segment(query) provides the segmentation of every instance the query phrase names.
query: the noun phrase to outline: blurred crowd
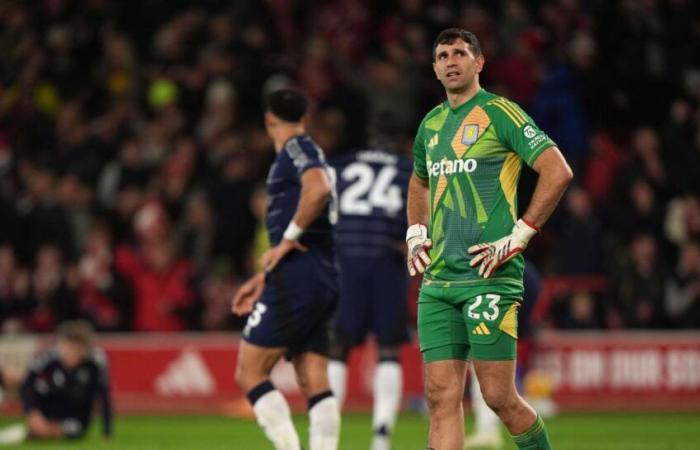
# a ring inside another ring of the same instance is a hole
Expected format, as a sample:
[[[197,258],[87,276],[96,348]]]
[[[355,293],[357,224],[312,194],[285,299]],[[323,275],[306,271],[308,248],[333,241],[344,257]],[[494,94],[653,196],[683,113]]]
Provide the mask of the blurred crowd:
[[[559,145],[576,172],[576,182],[528,254],[546,276],[600,275],[608,281],[605,291],[582,290],[558,297],[546,319],[549,326],[565,328],[700,328],[700,45],[700,5],[689,0],[616,0],[485,1],[249,0],[225,1],[8,0],[0,3],[0,246],[0,325],[3,331],[51,331],[62,320],[85,316],[100,330],[174,331],[235,329],[241,324],[229,314],[229,300],[242,280],[255,269],[256,256],[266,246],[262,224],[265,174],[274,154],[262,124],[262,94],[290,84],[300,86],[313,102],[308,130],[330,156],[365,143],[365,126],[380,110],[394,111],[405,130],[402,151],[409,152],[413,133],[421,117],[445,95],[431,71],[431,42],[441,29],[460,25],[479,36],[487,61],[481,85],[518,102]],[[522,205],[526,204],[535,178],[529,173],[523,175]]]

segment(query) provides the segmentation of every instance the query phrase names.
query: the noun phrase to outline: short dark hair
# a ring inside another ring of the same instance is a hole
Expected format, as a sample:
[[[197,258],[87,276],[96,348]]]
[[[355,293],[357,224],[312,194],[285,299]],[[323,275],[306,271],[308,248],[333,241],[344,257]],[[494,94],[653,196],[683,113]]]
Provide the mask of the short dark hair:
[[[369,129],[370,134],[374,134],[395,137],[403,132],[402,125],[398,117],[395,112],[388,110],[381,110],[376,113],[370,122]]]
[[[466,30],[459,28],[448,28],[439,33],[433,44],[432,51],[433,62],[436,58],[436,49],[439,44],[452,44],[455,40],[460,39],[462,40],[470,46],[475,56],[476,57],[482,54],[481,46],[477,37],[472,33]]]
[[[285,121],[290,122],[300,122],[306,113],[307,105],[307,101],[304,95],[299,91],[292,89],[282,89],[273,92],[268,95],[265,102],[265,109]]]
[[[72,321],[67,321],[60,324],[57,330],[57,335],[60,340],[65,340],[79,343],[87,347],[91,346],[94,338],[94,331],[92,325],[85,320],[70,320]]]
[[[395,112],[387,110],[381,110],[374,115],[368,127],[368,137],[371,145],[384,148],[395,151],[402,134],[404,131],[403,126]]]

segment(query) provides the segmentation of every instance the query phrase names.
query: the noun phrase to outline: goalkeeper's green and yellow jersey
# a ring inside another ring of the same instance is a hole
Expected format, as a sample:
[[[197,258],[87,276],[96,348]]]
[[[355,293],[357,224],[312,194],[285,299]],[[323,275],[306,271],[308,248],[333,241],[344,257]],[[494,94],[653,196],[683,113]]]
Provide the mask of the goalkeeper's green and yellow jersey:
[[[471,100],[453,109],[445,101],[429,112],[420,124],[413,146],[414,168],[415,175],[429,182],[430,191],[430,222],[428,226],[433,245],[430,254],[433,261],[424,274],[424,286],[447,287],[463,287],[488,288],[497,285],[505,292],[521,296],[524,261],[520,255],[503,265],[488,280],[478,276],[478,268],[471,268],[469,264],[472,257],[467,250],[472,245],[496,240],[509,234],[517,218],[517,187],[523,161],[530,166],[543,151],[555,144],[517,104],[481,89]]]

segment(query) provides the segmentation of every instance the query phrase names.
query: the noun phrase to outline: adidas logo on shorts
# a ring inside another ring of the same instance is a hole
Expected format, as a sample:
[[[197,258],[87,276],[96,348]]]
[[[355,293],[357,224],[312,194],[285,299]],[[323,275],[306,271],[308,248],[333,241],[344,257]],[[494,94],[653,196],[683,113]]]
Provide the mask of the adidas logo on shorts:
[[[478,326],[473,329],[472,334],[481,335],[490,335],[491,333],[490,331],[482,321]]]

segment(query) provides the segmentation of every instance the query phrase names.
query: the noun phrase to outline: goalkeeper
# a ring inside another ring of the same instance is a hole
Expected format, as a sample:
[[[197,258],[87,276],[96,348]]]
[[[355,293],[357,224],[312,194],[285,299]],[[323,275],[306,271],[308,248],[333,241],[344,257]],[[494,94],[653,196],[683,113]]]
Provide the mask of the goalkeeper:
[[[514,381],[517,332],[517,311],[523,295],[523,251],[553,211],[573,175],[556,145],[515,103],[481,89],[478,78],[485,63],[478,40],[472,33],[459,29],[449,29],[440,33],[433,46],[433,66],[435,74],[445,88],[447,100],[428,113],[420,125],[414,143],[414,170],[409,185],[407,211],[409,227],[407,231],[408,267],[411,275],[424,274],[418,302],[418,335],[426,370],[425,390],[430,412],[429,448],[437,450],[459,450],[464,444],[464,422],[462,404],[468,359],[472,360],[485,402],[499,417],[511,434],[518,448],[531,450],[551,448],[544,424],[534,411],[517,393]],[[517,216],[517,184],[523,163],[534,169],[539,177],[532,201],[522,217]]]

